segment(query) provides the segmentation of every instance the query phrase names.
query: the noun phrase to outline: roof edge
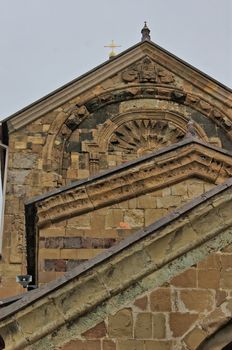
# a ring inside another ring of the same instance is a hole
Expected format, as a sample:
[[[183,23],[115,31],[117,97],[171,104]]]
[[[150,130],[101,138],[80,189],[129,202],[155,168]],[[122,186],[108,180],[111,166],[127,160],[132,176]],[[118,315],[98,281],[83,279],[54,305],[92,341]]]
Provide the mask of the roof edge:
[[[188,137],[177,143],[162,148],[154,152],[137,159],[127,162],[111,169],[85,179],[78,180],[71,183],[71,184],[60,187],[59,188],[38,196],[36,196],[26,201],[25,202],[25,206],[29,206],[48,198],[81,185],[85,185],[90,183],[96,180],[102,179],[108,176],[125,169],[125,170],[132,166],[138,165],[144,161],[151,159],[156,156],[164,154],[177,149],[193,143],[198,144],[207,148],[218,152],[225,155],[232,157],[232,152],[226,150],[209,144],[195,137]]]
[[[219,81],[192,65],[173,54],[152,41],[148,40],[143,41],[138,43],[130,47],[122,52],[111,58],[85,73],[65,84],[42,97],[7,117],[2,120],[2,123],[5,123],[17,116],[33,107],[60,92],[66,88],[74,84],[91,74],[103,67],[117,60],[123,56],[127,53],[135,49],[140,46],[149,45],[159,50],[194,71],[213,82],[215,84],[219,86],[223,89],[232,94],[232,89],[225,85],[219,82]]]
[[[181,207],[176,209],[164,217],[155,222],[146,228],[138,231],[121,242],[86,262],[68,272],[65,273],[64,276],[41,287],[28,293],[18,301],[4,308],[1,316],[0,317],[0,321],[2,321],[6,318],[13,315],[16,312],[21,310],[30,305],[35,301],[57,290],[61,286],[65,285],[69,282],[79,277],[101,263],[118,254],[123,250],[138,242],[149,235],[154,234],[159,230],[174,222],[179,219],[182,215],[187,213],[216,196],[231,188],[232,190],[232,177],[230,179],[205,193],[189,202]]]

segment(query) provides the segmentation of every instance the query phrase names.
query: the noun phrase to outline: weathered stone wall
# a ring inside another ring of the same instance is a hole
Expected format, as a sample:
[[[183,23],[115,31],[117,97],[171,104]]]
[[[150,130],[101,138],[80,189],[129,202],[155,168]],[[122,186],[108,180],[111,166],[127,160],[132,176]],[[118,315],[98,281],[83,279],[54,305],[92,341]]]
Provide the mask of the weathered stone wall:
[[[39,250],[38,254],[39,278],[39,283],[44,283],[54,279],[62,274],[66,271],[93,257],[127,237],[140,229],[145,227],[164,216],[169,212],[182,205],[193,198],[211,189],[214,185],[199,179],[193,178],[160,190],[100,209],[50,225],[39,230]]]
[[[232,307],[231,303],[225,303],[231,298],[232,278],[232,246],[230,245],[223,250],[211,255],[199,263],[164,284],[161,288],[156,288],[152,292],[142,295],[124,308],[106,318],[105,321],[98,324],[84,333],[77,339],[67,343],[61,350],[72,350],[76,348],[86,350],[149,350],[153,349],[160,350],[181,350],[185,349],[196,350],[201,342],[207,337],[207,333],[215,327],[217,329],[224,324],[229,315],[231,315]]]
[[[132,67],[107,78],[97,85],[92,82],[92,86],[74,98],[49,112],[40,112],[42,116],[18,130],[11,129],[9,137],[9,152],[5,209],[3,249],[2,259],[0,265],[1,282],[0,289],[0,297],[12,295],[22,291],[15,282],[15,276],[26,271],[25,252],[25,235],[24,204],[25,200],[75,180],[87,177],[109,168],[139,157],[156,149],[181,140],[186,132],[186,126],[191,116],[195,123],[196,134],[204,140],[210,143],[231,150],[231,132],[232,124],[228,116],[230,111],[228,106],[222,103],[221,99],[215,99],[203,88],[198,88],[174,73],[174,67],[171,72],[147,56]],[[131,70],[136,73],[131,75]],[[152,58],[154,53],[150,52]]]
[[[67,349],[77,348],[85,349],[110,345],[115,349],[140,348],[162,345],[164,341],[174,343],[173,350],[199,350],[197,346],[231,319],[231,285],[230,281],[231,269],[231,248],[232,240],[231,231],[232,219],[231,214],[232,184],[230,180],[201,197],[168,216],[157,224],[149,227],[136,236],[96,258],[95,260],[69,272],[61,279],[48,284],[39,289],[29,293],[19,301],[3,309],[0,316],[0,333],[10,350],[31,349],[49,350],[60,349],[67,345]],[[183,337],[174,336],[176,323],[171,324],[171,319],[180,313],[187,317],[191,315],[194,320],[189,329],[183,331]],[[159,334],[154,331],[157,321],[161,323]],[[144,324],[148,326],[143,333],[140,329]],[[137,326],[139,322],[143,323],[141,327]],[[96,324],[100,330],[96,332]],[[205,275],[211,276],[206,280]],[[193,297],[189,297],[191,290]]]

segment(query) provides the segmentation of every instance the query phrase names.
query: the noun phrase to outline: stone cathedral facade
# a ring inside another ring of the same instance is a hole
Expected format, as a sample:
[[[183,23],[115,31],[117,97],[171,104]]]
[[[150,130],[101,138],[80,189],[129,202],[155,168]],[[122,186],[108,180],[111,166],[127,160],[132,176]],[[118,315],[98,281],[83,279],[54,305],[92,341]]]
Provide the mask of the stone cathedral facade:
[[[0,349],[61,350],[227,350],[232,349],[232,153],[232,91],[218,82],[151,42],[146,24],[142,31],[142,41],[82,76],[11,116],[2,122],[2,142],[9,148],[6,154],[4,226],[0,267]],[[32,275],[32,283],[38,288],[25,292],[15,280],[16,275]]]

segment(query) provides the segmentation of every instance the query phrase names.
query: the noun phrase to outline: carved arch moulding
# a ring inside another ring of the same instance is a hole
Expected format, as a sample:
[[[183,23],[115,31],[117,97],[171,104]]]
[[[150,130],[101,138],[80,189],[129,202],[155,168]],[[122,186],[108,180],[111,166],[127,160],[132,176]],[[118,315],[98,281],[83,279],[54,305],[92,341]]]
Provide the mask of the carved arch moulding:
[[[141,109],[137,109],[123,113],[112,118],[109,122],[102,125],[98,135],[97,134],[96,142],[99,146],[99,151],[106,152],[111,147],[115,138],[123,138],[130,137],[130,132],[133,137],[138,136],[138,145],[139,147],[141,142],[149,142],[149,140],[155,139],[159,146],[153,149],[154,152],[157,149],[180,141],[185,135],[187,131],[187,125],[189,121],[189,117],[183,114],[167,110]],[[195,123],[194,127],[195,127],[198,137],[208,142],[207,136],[202,128]],[[127,150],[130,151],[129,144]]]
[[[159,129],[162,135],[157,135],[160,144],[166,145],[164,134],[170,127],[180,131],[179,139],[181,139],[181,133],[186,132],[186,125],[189,119],[186,107],[190,107],[193,110],[198,111],[218,125],[228,136],[231,140],[231,128],[232,124],[227,116],[214,106],[207,101],[203,100],[198,96],[188,94],[176,88],[162,86],[162,89],[149,83],[150,84],[134,84],[130,87],[111,91],[100,95],[80,106],[75,105],[71,106],[68,110],[60,112],[54,121],[49,131],[47,141],[43,153],[43,169],[50,171],[54,171],[66,177],[67,170],[70,168],[70,149],[76,153],[85,152],[89,154],[90,169],[90,175],[98,171],[99,152],[104,152],[101,144],[106,143],[104,136],[98,137],[96,132],[93,132],[94,136],[90,141],[86,141],[83,149],[80,149],[80,142],[75,144],[75,132],[98,111],[98,116],[105,106],[123,102],[124,104],[131,100],[142,102],[145,99],[154,102],[157,106],[152,112],[156,114],[157,109],[160,113],[161,108],[159,105],[163,104],[162,111],[164,110],[178,114],[182,114],[182,126],[176,123],[177,119],[173,121],[168,119],[162,124],[158,125],[151,116],[151,111],[145,113],[150,113],[148,119],[142,117],[140,122],[143,129]],[[206,141],[209,141],[202,127],[198,123],[194,123],[199,137]],[[109,117],[105,121],[106,129],[113,119]],[[138,126],[130,119],[132,132]],[[152,147],[157,145],[157,139],[154,138]],[[150,148],[143,145],[141,153],[142,155],[144,150]],[[99,122],[100,126],[95,129],[99,132],[103,123]],[[114,118],[125,118],[122,113]],[[99,168],[106,169],[110,165],[106,164]],[[126,132],[125,128],[116,132]],[[89,160],[84,160],[82,166],[85,167],[84,164]],[[135,109],[130,112],[136,114]],[[112,166],[117,165],[113,161]],[[71,139],[72,145],[68,144]],[[75,169],[71,167],[70,171]],[[149,138],[152,139],[151,133]]]

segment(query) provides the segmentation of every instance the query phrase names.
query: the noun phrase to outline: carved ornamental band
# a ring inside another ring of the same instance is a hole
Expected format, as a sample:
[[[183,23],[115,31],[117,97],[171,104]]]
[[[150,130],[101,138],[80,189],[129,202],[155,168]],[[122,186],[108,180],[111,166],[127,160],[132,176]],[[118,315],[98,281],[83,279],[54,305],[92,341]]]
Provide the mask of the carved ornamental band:
[[[141,83],[152,83],[169,84],[174,82],[175,80],[173,74],[166,70],[162,68],[157,66],[150,58],[146,57],[142,62],[140,62],[133,66],[123,72],[122,73],[122,77],[123,81],[127,82],[133,82],[138,81]]]

